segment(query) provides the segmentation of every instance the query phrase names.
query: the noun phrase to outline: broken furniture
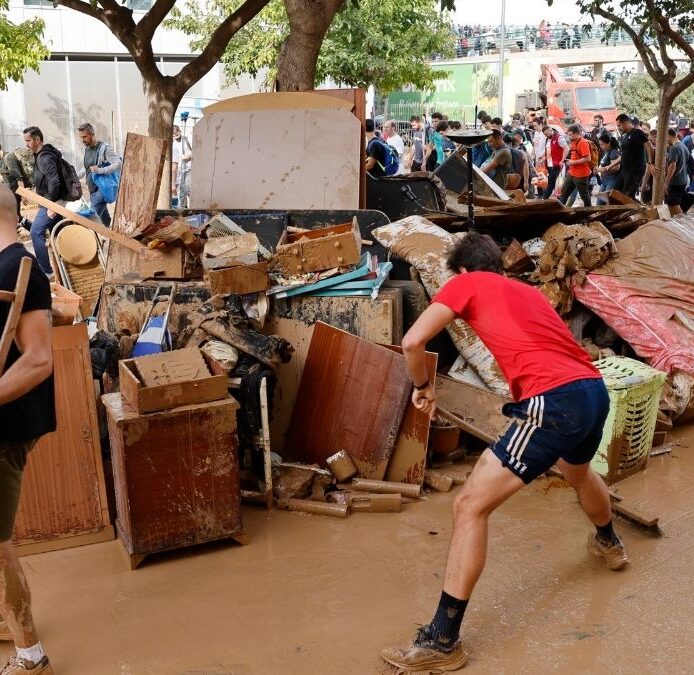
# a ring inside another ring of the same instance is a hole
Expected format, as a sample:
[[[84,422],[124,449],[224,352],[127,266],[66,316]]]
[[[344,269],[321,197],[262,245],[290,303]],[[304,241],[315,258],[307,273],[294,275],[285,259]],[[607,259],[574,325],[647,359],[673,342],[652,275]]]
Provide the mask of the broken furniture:
[[[57,430],[42,437],[29,455],[23,482],[22,493],[13,536],[13,540],[19,555],[25,555],[112,540],[115,534],[110,523],[106,493],[90,355],[86,323],[52,328]]]
[[[105,277],[105,267],[106,259],[97,233],[75,224],[67,219],[59,223],[50,234],[50,249],[54,263],[53,267],[57,274],[62,285],[80,297],[79,316],[84,319],[93,315]]]
[[[318,321],[314,331],[296,399],[286,442],[286,448],[292,457],[303,462],[324,465],[327,458],[341,450],[347,450],[362,477],[380,479],[385,476],[388,462],[393,451],[411,389],[403,356]]]
[[[138,413],[128,406],[119,393],[102,396],[107,414],[113,464],[117,512],[116,527],[131,569],[135,569],[147,555],[220,539],[242,539],[236,419],[237,402],[232,398],[200,404],[195,404],[147,414]]]
[[[661,393],[665,377],[664,373],[633,359],[618,357],[612,357],[594,362],[604,379],[610,398],[610,409],[604,428],[601,443],[591,465],[610,484],[646,468],[652,444]]]
[[[367,208],[384,212],[392,222],[412,214],[424,215],[435,213],[445,213],[446,201],[446,194],[444,186],[437,177],[427,172],[418,172],[387,177],[377,178],[366,172]]]

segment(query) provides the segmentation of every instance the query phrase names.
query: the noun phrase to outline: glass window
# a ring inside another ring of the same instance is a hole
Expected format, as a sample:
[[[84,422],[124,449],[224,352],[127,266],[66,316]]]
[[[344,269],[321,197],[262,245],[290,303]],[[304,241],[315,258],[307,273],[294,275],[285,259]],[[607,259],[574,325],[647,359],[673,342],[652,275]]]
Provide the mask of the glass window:
[[[152,7],[154,0],[126,0],[125,5],[128,9],[135,11],[148,11]]]
[[[52,8],[54,6],[52,0],[23,0],[24,6],[30,6],[34,7],[37,6],[44,7],[48,7]]]
[[[614,109],[616,106],[611,87],[581,87],[576,89],[576,95],[578,108],[582,110],[603,110]]]

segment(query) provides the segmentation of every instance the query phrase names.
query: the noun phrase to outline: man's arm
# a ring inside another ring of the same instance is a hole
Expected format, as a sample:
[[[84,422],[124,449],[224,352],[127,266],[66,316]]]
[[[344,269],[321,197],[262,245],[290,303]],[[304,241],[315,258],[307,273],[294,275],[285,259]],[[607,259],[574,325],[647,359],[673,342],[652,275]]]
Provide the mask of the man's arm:
[[[182,143],[182,152],[181,161],[187,161],[192,159],[192,148],[188,140],[184,139]],[[184,146],[187,146],[188,150],[184,153],[183,149]]]
[[[51,329],[52,321],[50,310],[33,310],[22,314],[15,336],[15,341],[21,353],[20,357],[0,378],[0,406],[9,403],[23,396],[48,378],[52,372],[53,362]]]
[[[171,167],[172,176],[171,183],[171,187],[172,195],[176,196],[178,189],[178,162],[172,162]]]
[[[455,313],[448,307],[440,303],[434,302],[423,312],[401,341],[408,373],[414,385],[421,385],[428,381],[428,374],[426,366],[425,349],[427,342],[447,326],[455,317]],[[412,402],[419,409],[433,418],[436,408],[436,399],[432,382],[427,387],[420,390],[414,389],[412,396]]]
[[[94,173],[103,174],[109,174],[121,170],[122,166],[122,161],[113,148],[108,144],[104,144],[104,157],[103,161],[107,163],[107,166],[103,167],[91,167],[91,171]]]
[[[562,164],[566,161],[568,157],[570,152],[570,148],[563,137],[560,137],[559,144],[561,148],[562,146],[563,151],[562,160]]]
[[[668,161],[667,166],[667,170],[665,178],[665,192],[668,192],[669,185],[671,180],[675,173],[676,169],[676,161]]]
[[[655,152],[654,148],[648,140],[646,140],[644,144],[644,147],[646,151],[649,163],[654,163],[655,159]]]

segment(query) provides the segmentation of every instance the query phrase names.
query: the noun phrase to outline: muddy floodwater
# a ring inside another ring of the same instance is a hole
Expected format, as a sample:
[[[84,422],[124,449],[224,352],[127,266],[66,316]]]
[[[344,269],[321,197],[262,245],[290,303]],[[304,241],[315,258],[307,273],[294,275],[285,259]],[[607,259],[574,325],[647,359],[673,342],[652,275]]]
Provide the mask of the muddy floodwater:
[[[22,561],[33,591],[36,623],[57,675],[383,675],[396,672],[381,664],[377,656],[383,646],[408,640],[419,623],[428,622],[437,603],[451,524],[450,509],[457,488],[449,494],[431,494],[426,502],[406,505],[400,514],[355,514],[346,520],[246,507],[242,515],[251,540],[247,547],[224,543],[148,558],[138,570],[129,572],[116,542],[26,557]],[[665,537],[655,539],[624,523],[616,523],[633,561],[625,571],[611,572],[586,552],[585,543],[590,528],[572,491],[556,479],[543,479],[514,497],[492,517],[488,565],[468,609],[462,636],[472,655],[465,673],[514,674],[560,673],[625,675],[694,674],[694,424],[669,436],[680,443],[670,454],[654,458],[647,472],[617,485],[630,504],[659,515]],[[0,656],[9,655],[10,645],[1,643]]]

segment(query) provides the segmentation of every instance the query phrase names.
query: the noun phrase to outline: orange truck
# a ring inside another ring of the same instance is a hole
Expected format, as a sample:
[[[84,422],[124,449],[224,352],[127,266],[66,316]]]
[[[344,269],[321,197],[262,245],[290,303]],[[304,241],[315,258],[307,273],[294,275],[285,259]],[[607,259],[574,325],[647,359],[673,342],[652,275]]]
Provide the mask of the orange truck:
[[[610,129],[614,129],[618,112],[615,102],[612,88],[608,83],[599,81],[576,81],[565,78],[561,75],[557,66],[542,64],[540,86],[537,92],[527,91],[516,96],[516,110],[544,108],[547,112],[548,124],[565,130],[569,125],[577,123],[588,129],[593,128],[593,119],[596,114],[602,115],[605,125]]]

